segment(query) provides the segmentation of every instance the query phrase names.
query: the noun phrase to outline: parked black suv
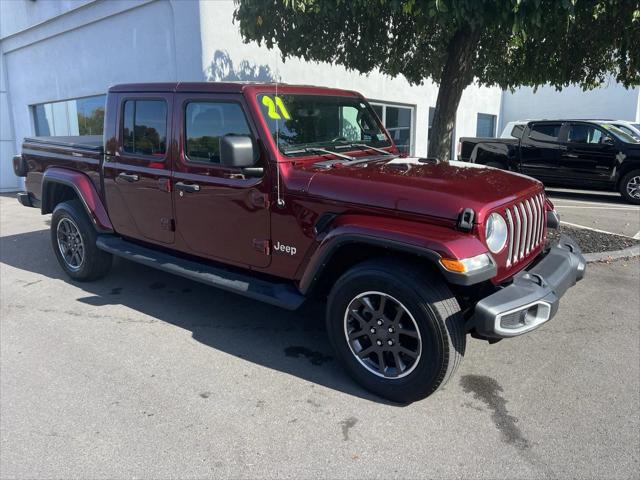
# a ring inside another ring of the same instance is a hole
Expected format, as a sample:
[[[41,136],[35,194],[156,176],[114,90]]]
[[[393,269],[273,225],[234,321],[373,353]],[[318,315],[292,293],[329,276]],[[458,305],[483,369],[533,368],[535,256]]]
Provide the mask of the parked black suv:
[[[460,160],[477,163],[522,173],[539,179],[547,185],[577,188],[589,188],[619,191],[627,202],[640,205],[640,141],[625,132],[608,121],[582,120],[542,120],[528,122],[521,131],[520,138],[460,138]]]

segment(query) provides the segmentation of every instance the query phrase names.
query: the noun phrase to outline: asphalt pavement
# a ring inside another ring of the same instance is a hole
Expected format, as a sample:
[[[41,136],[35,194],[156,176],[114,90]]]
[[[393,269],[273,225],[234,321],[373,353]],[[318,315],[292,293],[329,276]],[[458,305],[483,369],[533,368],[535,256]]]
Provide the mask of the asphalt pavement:
[[[20,207],[13,198],[0,197],[0,478],[14,478],[386,478],[638,478],[640,458],[640,263],[636,260],[590,265],[585,279],[564,296],[558,316],[534,333],[492,345],[470,338],[463,366],[445,389],[423,401],[406,406],[391,405],[356,386],[335,362],[324,332],[322,305],[308,305],[298,312],[288,312],[120,260],[106,279],[91,283],[71,282],[60,270],[51,249],[47,221],[37,210]]]

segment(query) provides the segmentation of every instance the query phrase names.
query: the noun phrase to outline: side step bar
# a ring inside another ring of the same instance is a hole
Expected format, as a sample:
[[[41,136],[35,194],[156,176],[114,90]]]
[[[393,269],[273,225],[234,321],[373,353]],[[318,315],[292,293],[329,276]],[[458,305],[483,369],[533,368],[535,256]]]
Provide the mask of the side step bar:
[[[125,240],[118,236],[102,235],[97,238],[97,247],[114,255],[154,268],[257,300],[290,310],[295,310],[302,304],[305,298],[292,284],[271,282],[221,268],[185,259],[160,251],[142,246]]]

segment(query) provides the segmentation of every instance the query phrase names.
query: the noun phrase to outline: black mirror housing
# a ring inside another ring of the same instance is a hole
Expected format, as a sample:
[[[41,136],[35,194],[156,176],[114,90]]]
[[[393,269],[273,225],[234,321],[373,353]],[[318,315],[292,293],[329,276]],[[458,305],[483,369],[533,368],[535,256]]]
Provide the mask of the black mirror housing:
[[[256,162],[255,155],[256,151],[252,137],[246,136],[227,135],[220,138],[220,162],[223,166],[239,168],[245,168],[254,166]]]

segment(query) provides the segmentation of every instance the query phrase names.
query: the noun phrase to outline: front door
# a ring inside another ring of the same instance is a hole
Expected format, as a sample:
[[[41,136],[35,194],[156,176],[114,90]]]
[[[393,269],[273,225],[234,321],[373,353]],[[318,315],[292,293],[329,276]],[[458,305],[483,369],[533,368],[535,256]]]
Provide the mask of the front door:
[[[119,95],[116,138],[118,143],[114,154],[105,156],[104,171],[106,199],[111,219],[115,229],[120,235],[154,243],[172,244],[174,240],[172,198],[170,191],[170,180],[172,163],[171,150],[168,146],[168,135],[171,131],[171,117],[173,94],[168,93],[164,94],[151,94]]]
[[[176,128],[176,141],[180,146],[172,178],[177,236],[175,245],[181,250],[211,259],[244,266],[264,267],[269,265],[270,227],[268,189],[265,178],[246,178],[240,169],[225,167],[220,164],[219,142],[221,137],[228,135],[247,135],[257,139],[256,131],[249,118],[244,100],[241,95],[222,94],[218,95],[180,94],[175,97],[176,105],[174,117]],[[260,166],[267,165],[267,159],[262,157],[257,160]]]
[[[592,124],[577,122],[571,122],[569,126],[567,136],[566,149],[561,156],[561,163],[567,177],[573,184],[594,185],[609,183],[613,177],[614,169],[616,162],[617,149],[613,137],[604,130]]]

